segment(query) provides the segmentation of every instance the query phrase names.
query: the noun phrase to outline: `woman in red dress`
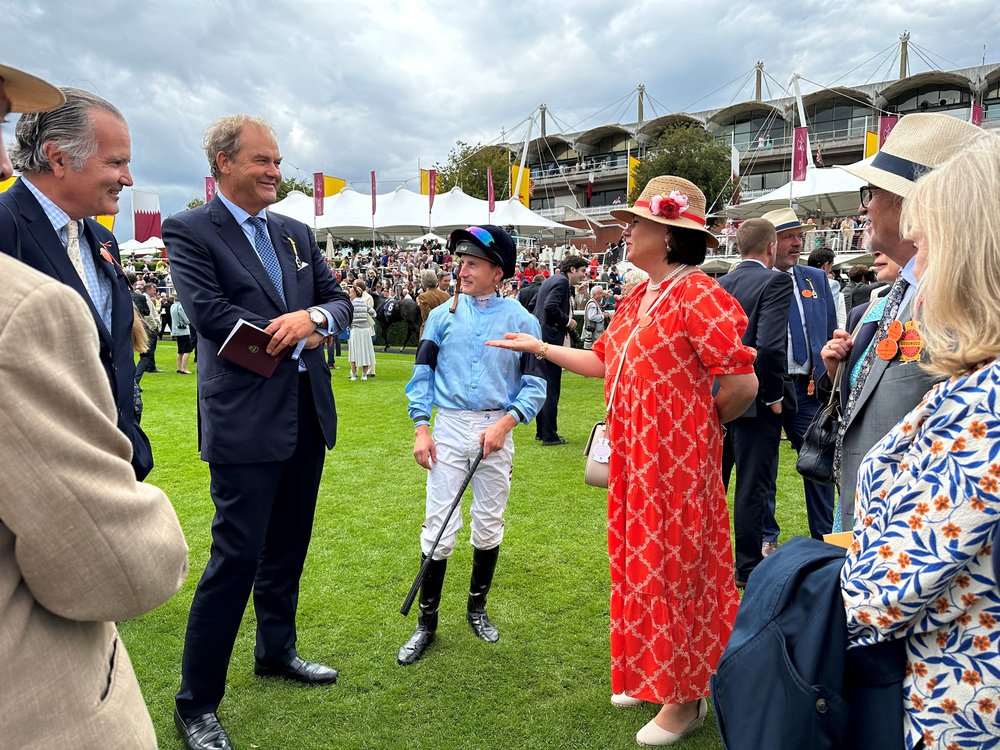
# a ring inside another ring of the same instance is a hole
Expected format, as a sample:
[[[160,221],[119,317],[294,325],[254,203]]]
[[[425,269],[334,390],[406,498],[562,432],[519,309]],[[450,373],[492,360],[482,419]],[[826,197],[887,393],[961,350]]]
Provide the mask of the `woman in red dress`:
[[[633,207],[613,210],[612,215],[629,222],[624,234],[629,261],[649,274],[618,306],[608,328],[589,352],[544,344],[522,333],[493,344],[530,352],[585,376],[605,377],[610,447],[608,540],[611,571],[611,659],[612,703],[621,707],[648,701],[664,705],[657,715],[636,734],[642,745],[671,745],[701,726],[707,711],[709,680],[728,640],[739,602],[735,586],[728,511],[721,475],[721,424],[740,415],[756,395],[757,383],[752,366],[756,352],[740,343],[747,321],[739,303],[697,267],[717,240],[705,229],[705,199],[699,188],[685,179],[667,176],[651,179]],[[720,385],[713,399],[713,381]]]

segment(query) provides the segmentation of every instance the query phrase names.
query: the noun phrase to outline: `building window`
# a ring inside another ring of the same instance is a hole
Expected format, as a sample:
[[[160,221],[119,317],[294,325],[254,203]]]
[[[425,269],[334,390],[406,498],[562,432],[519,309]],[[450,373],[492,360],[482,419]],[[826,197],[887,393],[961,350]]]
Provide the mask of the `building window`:
[[[889,101],[890,110],[900,113],[931,111],[940,111],[970,107],[971,97],[968,90],[951,84],[930,84],[907,90]]]
[[[817,103],[811,106],[807,111],[811,135],[816,139],[829,140],[847,138],[861,137],[867,128],[875,126],[875,118],[871,107],[857,103],[843,97]]]
[[[749,146],[755,145],[761,148],[769,148],[784,145],[785,122],[777,113],[767,110],[754,110],[737,115],[732,122],[722,125],[715,135],[718,141],[732,142],[740,151],[745,150]]]

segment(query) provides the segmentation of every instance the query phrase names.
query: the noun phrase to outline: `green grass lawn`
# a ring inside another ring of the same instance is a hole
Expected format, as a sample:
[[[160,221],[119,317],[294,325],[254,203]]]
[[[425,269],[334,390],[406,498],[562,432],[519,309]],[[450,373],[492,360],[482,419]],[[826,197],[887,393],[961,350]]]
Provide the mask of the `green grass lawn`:
[[[489,603],[490,616],[502,634],[496,646],[475,639],[463,616],[472,555],[468,543],[468,512],[446,579],[437,638],[423,660],[405,669],[395,663],[397,649],[413,630],[416,612],[404,619],[398,611],[420,563],[418,537],[423,516],[425,472],[412,460],[412,434],[403,390],[412,366],[412,356],[379,353],[375,380],[349,382],[346,357],[332,376],[339,417],[338,444],[327,458],[309,556],[302,582],[298,620],[299,654],[340,669],[340,681],[333,687],[308,688],[253,676],[254,615],[249,607],[231,661],[227,693],[219,712],[237,748],[634,748],[634,732],[655,713],[655,706],[624,710],[610,707],[605,492],[583,484],[583,443],[603,409],[601,383],[565,373],[560,406],[560,431],[571,444],[545,448],[533,440],[534,424],[515,430],[516,456],[505,538]],[[153,444],[156,468],[148,480],[166,490],[177,511],[190,547],[190,573],[184,588],[163,607],[120,626],[164,749],[182,747],[171,722],[187,614],[194,588],[207,560],[213,507],[208,492],[208,470],[196,451],[195,377],[175,374],[175,344],[163,340],[156,351],[161,372],[144,376],[145,428]],[[782,450],[778,511],[783,540],[807,532],[802,487],[786,442]],[[684,746],[695,750],[721,747],[712,716]]]

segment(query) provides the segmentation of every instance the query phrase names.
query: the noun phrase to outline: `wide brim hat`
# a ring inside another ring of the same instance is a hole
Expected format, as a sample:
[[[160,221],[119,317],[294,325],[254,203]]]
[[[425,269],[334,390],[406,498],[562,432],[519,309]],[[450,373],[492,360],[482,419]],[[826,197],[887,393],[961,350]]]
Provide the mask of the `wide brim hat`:
[[[471,226],[466,229],[456,229],[449,236],[448,249],[458,255],[470,255],[482,258],[502,268],[503,279],[512,278],[516,272],[516,251],[513,241],[508,233],[497,225],[486,225]],[[460,250],[458,246],[465,243]]]
[[[980,127],[946,114],[936,113],[914,113],[902,117],[887,136],[881,148],[871,159],[839,167],[874,186],[903,197],[908,197],[913,190],[918,178],[941,164],[963,147],[978,139],[989,136]]]
[[[56,87],[42,79],[15,68],[0,64],[0,78],[3,82],[4,91],[10,103],[10,112],[21,113],[27,113],[50,110],[60,106],[66,101],[62,92]]]
[[[706,227],[706,202],[704,194],[695,184],[683,178],[669,175],[652,178],[631,207],[613,208],[610,214],[615,218],[628,221],[632,215],[669,226],[675,226],[704,232],[707,246],[715,248],[719,245],[718,239]]]
[[[760,217],[773,225],[776,233],[794,229],[803,228],[804,226],[792,208],[784,208],[773,210],[764,214]]]

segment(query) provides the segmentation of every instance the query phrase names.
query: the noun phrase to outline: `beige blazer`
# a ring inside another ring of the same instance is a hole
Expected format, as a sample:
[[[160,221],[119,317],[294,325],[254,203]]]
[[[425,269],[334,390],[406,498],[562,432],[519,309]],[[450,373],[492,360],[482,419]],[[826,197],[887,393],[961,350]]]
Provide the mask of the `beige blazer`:
[[[115,408],[98,355],[98,336],[85,303],[74,290],[4,255],[0,255],[0,466],[0,745],[6,748],[156,748],[155,733],[130,662],[113,622],[147,612],[176,593],[187,572],[187,547],[176,516],[165,494],[154,486],[136,482],[130,462],[131,445],[115,425]]]

